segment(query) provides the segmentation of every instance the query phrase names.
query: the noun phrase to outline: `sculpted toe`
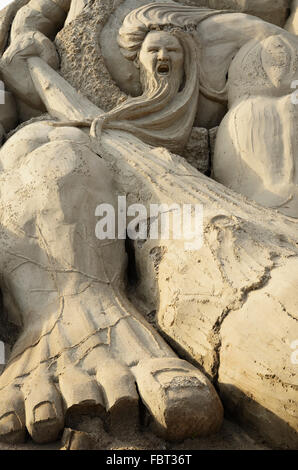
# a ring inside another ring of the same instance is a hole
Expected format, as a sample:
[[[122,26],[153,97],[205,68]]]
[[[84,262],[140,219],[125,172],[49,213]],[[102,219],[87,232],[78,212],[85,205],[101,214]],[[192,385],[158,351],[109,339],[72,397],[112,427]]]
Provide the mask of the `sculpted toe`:
[[[84,416],[95,416],[104,417],[105,413],[104,403],[101,390],[96,380],[86,372],[76,367],[73,367],[69,365],[67,371],[61,375],[59,382],[61,392],[64,399],[64,405],[66,413],[65,418],[65,422],[67,426],[77,429]]]
[[[97,380],[101,385],[103,390],[107,413],[107,423],[110,431],[114,433],[134,431],[139,426],[139,397],[136,389],[135,380],[129,369],[118,362],[113,360],[107,360],[100,363],[97,370]]]
[[[39,374],[37,373],[25,384],[24,389],[25,402],[26,420],[26,426],[33,440],[38,443],[44,443],[56,441],[64,426],[64,416],[62,408],[62,402],[60,394],[49,376],[43,373]]]
[[[13,387],[9,387],[9,388],[1,392],[0,417],[0,441],[13,444],[24,442],[26,434],[25,425],[25,418],[23,398],[21,392],[17,389]]]
[[[168,440],[175,441],[190,438],[209,435],[218,431],[222,423],[223,417],[223,408],[217,393],[209,380],[193,366],[182,360],[175,358],[162,358],[141,362],[134,370],[141,398],[153,417],[153,430],[160,436]]]

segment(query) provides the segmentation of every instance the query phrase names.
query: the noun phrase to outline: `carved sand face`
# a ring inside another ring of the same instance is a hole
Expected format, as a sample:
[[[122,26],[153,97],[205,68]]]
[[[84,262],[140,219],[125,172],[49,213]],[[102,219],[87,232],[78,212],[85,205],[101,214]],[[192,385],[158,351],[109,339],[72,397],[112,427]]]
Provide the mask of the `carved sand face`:
[[[153,75],[163,77],[180,76],[182,81],[183,72],[184,56],[183,49],[178,39],[172,34],[167,32],[153,31],[147,35],[143,43],[140,51],[138,60],[141,68],[148,75]]]

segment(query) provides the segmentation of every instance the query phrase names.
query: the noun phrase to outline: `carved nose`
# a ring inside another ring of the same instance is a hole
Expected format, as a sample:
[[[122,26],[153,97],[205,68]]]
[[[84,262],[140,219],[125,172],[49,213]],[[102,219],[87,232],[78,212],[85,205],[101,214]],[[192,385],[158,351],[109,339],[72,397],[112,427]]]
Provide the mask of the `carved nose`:
[[[166,50],[162,49],[160,49],[158,55],[158,60],[168,60],[168,54]]]

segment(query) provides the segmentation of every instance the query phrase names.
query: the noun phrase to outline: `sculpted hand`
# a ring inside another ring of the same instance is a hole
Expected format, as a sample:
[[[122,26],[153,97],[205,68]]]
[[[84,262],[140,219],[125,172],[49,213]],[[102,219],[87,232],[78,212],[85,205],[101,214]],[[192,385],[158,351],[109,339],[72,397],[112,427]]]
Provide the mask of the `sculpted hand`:
[[[104,121],[103,116],[99,116],[93,120],[90,131],[90,136],[98,140],[100,139],[102,131],[102,129]]]
[[[7,87],[18,97],[30,106],[36,109],[43,109],[43,105],[33,83],[28,67],[27,60],[28,58],[36,56],[42,59],[53,68],[57,69],[59,65],[58,55],[54,45],[48,38],[38,31],[30,32],[17,36],[13,41],[0,60],[0,69]]]

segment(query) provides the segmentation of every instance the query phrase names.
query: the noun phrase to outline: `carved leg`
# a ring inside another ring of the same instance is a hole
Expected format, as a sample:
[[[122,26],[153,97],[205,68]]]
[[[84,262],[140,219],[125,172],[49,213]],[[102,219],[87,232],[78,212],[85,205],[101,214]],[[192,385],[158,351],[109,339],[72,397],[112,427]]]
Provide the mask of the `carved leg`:
[[[96,415],[107,421],[113,430],[121,425],[136,426],[138,421],[138,406],[139,394],[152,416],[156,432],[167,439],[178,439],[215,432],[221,424],[223,412],[218,396],[207,378],[193,366],[178,358],[169,347],[125,298],[123,282],[126,259],[123,241],[113,240],[101,242],[95,238],[95,209],[101,202],[114,204],[115,188],[103,160],[92,151],[89,137],[80,130],[69,128],[53,128],[45,122],[26,127],[13,136],[2,149],[0,155],[3,168],[1,175],[1,266],[4,300],[12,321],[19,323],[23,331],[14,348],[8,364],[0,379],[0,435],[3,440],[16,442],[24,438],[26,428],[36,442],[48,442],[56,439],[65,426],[77,426],[84,415]]]
[[[149,314],[156,309],[158,327],[179,352],[195,361],[208,373],[219,386],[227,407],[239,419],[257,429],[276,446],[295,447],[297,442],[298,419],[297,410],[297,366],[291,362],[291,344],[298,336],[297,314],[298,310],[298,296],[297,292],[298,276],[297,221],[283,216],[276,211],[263,208],[202,175],[180,158],[172,155],[164,149],[156,149],[146,146],[136,139],[123,134],[109,131],[104,134],[102,141],[102,155],[114,170],[118,183],[128,195],[129,203],[142,202],[149,207],[150,203],[204,204],[204,245],[200,250],[192,252],[185,251],[183,241],[150,240],[134,243],[137,270],[140,278],[135,301],[147,304]]]

